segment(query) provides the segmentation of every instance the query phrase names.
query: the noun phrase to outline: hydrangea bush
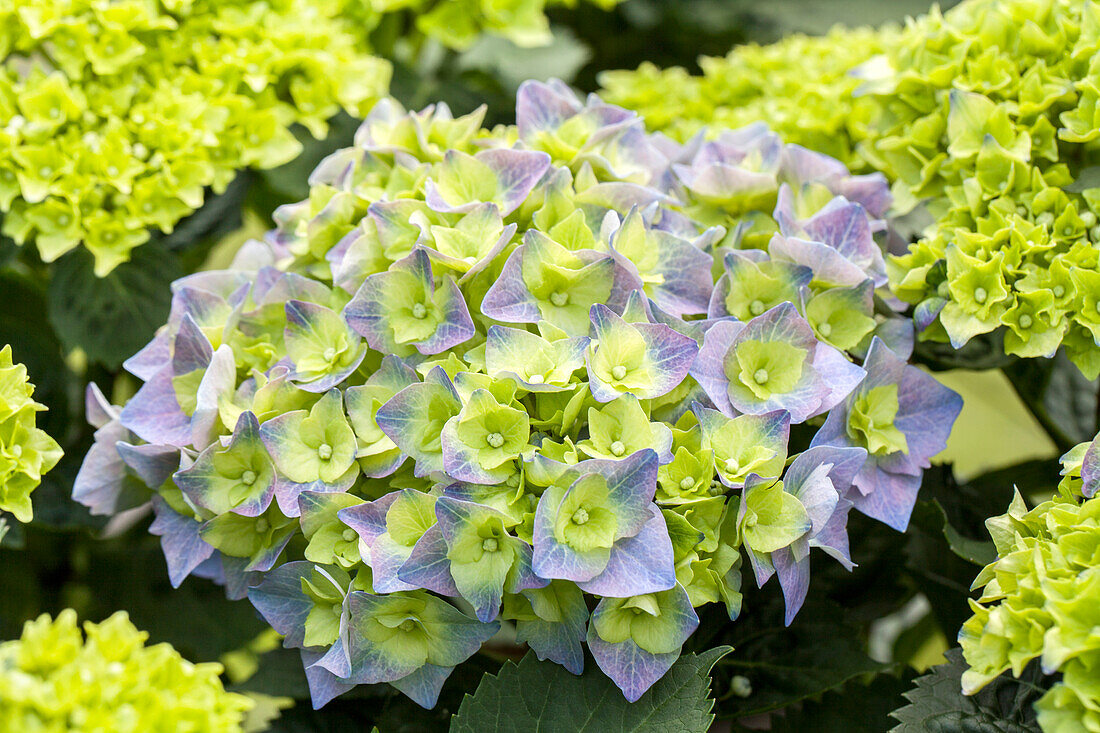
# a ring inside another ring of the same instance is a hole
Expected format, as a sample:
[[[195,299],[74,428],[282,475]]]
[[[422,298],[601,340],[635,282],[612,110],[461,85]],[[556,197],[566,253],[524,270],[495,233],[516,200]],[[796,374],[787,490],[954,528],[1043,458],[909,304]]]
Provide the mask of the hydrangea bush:
[[[21,244],[32,242],[47,263],[82,244],[95,256],[97,274],[106,275],[156,230],[170,233],[179,220],[202,205],[207,189],[220,194],[241,168],[273,168],[294,158],[302,148],[289,127],[300,123],[317,137],[326,134],[328,119],[341,109],[364,115],[389,85],[389,65],[367,53],[363,30],[342,15],[344,3],[333,0],[129,0],[121,2],[21,0],[0,10],[0,204],[4,233]],[[337,66],[347,73],[330,74]]]
[[[36,426],[36,413],[46,408],[33,400],[34,386],[27,382],[27,371],[23,364],[13,363],[11,347],[6,345],[0,351],[0,512],[11,512],[19,522],[29,522],[33,517],[30,495],[40,483],[43,475],[54,467],[61,458],[62,450],[51,437]],[[0,535],[3,534],[1,519]]]
[[[148,634],[135,628],[125,612],[119,612],[100,623],[84,622],[82,635],[74,610],[66,609],[53,620],[47,613],[25,624],[21,638],[0,643],[0,730],[13,731],[111,730],[120,733],[142,733],[155,730],[183,730],[205,733],[241,731],[245,713],[253,706],[250,698],[225,691],[219,676],[223,670],[219,663],[191,664],[168,644],[145,646]]]
[[[879,244],[890,196],[882,176],[851,176],[839,162],[782,141],[761,124],[681,145],[648,132],[636,114],[553,84],[526,83],[518,93],[516,126],[484,131],[479,112],[455,119],[443,105],[408,114],[389,101],[374,107],[351,146],[328,157],[312,174],[310,199],[280,209],[267,240],[246,245],[230,270],[199,273],[175,282],[170,322],[125,366],[145,384],[125,406],[114,407],[92,386],[87,413],[99,431],[74,487],[74,498],[102,515],[151,501],[173,585],[192,573],[222,582],[232,597],[246,597],[303,658],[316,706],[358,684],[388,682],[425,707],[433,705],[447,675],[507,623],[538,656],[580,673],[585,647],[631,701],[667,672],[699,621],[695,607],[722,602],[732,620],[740,614],[743,561],[759,585],[778,575],[789,623],[806,598],[812,547],[852,568],[845,525],[851,508],[904,530],[925,468],[941,449],[962,404],[958,396],[908,363],[913,327],[893,310]]]
[[[907,254],[887,259],[896,295],[915,306],[915,320],[923,336],[961,347],[977,335],[997,331],[1009,356],[1050,357],[1061,346],[1089,380],[1100,376],[1100,271],[1097,260],[1099,190],[1095,174],[1096,105],[1095,72],[1098,14],[1095,4],[1070,0],[967,0],[942,15],[936,9],[898,29],[836,31],[821,39],[788,38],[773,47],[737,49],[725,60],[704,60],[704,77],[688,79],[678,70],[657,73],[649,68],[603,75],[608,99],[629,101],[662,126],[683,107],[690,121],[672,126],[681,136],[703,121],[793,106],[796,132],[781,129],[789,138],[837,155],[855,152],[849,166],[882,171],[893,183],[896,215],[924,204],[935,221]],[[786,74],[762,76],[775,59],[786,59]],[[804,58],[822,73],[807,73]]]
[[[1029,510],[1018,492],[1006,514],[986,521],[999,557],[982,571],[973,585],[984,590],[978,601],[970,601],[973,614],[958,635],[969,668],[962,677],[964,692],[972,694],[1009,669],[1017,678],[1028,664],[1038,659],[1044,674],[1061,676],[1036,703],[1038,721],[1044,731],[1060,733],[1100,729],[1100,691],[1095,683],[1100,675],[1100,642],[1096,632],[1100,595],[1097,555],[1100,547],[1100,499],[1095,496],[1100,484],[1100,439],[1077,446],[1062,458],[1063,478],[1056,496]]]

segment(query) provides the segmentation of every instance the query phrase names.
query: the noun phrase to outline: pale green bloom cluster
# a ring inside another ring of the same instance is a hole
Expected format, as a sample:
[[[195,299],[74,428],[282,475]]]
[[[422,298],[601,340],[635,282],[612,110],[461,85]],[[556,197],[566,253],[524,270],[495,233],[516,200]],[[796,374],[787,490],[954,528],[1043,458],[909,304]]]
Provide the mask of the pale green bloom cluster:
[[[980,573],[973,586],[984,588],[980,600],[970,602],[975,615],[965,623],[958,637],[970,668],[962,677],[964,692],[971,694],[1008,669],[1018,677],[1031,660],[1039,660],[1044,673],[1063,675],[1036,704],[1040,727],[1048,733],[1071,733],[1100,730],[1100,572],[1100,497],[1087,498],[1095,489],[1096,451],[1089,452],[1094,444],[1080,444],[1063,457],[1063,478],[1058,495],[1029,511],[1018,492],[1005,515],[986,520],[999,557]],[[1082,481],[1082,461],[1093,475]]]
[[[299,122],[317,137],[326,134],[328,120],[341,109],[363,115],[389,86],[389,64],[368,54],[364,29],[344,15],[346,0],[123,0],[119,2],[20,0],[0,6],[0,170],[0,208],[4,233],[21,243],[34,242],[43,260],[51,261],[82,244],[95,256],[97,274],[106,275],[157,229],[168,234],[180,219],[202,205],[208,189],[220,194],[241,168],[272,168],[297,157],[301,147],[289,127]]]
[[[1098,264],[1100,193],[1086,171],[1098,162],[1094,140],[1100,136],[1097,114],[1100,37],[1100,3],[1071,0],[1014,1],[969,0],[941,16],[935,11],[911,25],[890,54],[860,69],[881,112],[860,152],[893,180],[897,207],[903,211],[924,200],[937,222],[907,255],[893,259],[889,268],[899,297],[916,305],[918,325],[932,338],[949,338],[957,348],[976,335],[1003,327],[1005,353],[1024,357],[1051,356],[1060,345],[1091,380],[1100,375],[1100,270]]]
[[[11,512],[20,522],[30,522],[32,515],[30,495],[39,484],[43,475],[55,466],[62,454],[62,450],[50,436],[36,427],[36,413],[46,408],[32,399],[34,387],[28,383],[25,365],[13,363],[11,346],[4,346],[0,351],[0,511]]]
[[[125,612],[118,612],[99,624],[85,622],[82,636],[74,610],[66,609],[53,620],[47,613],[25,624],[21,639],[0,643],[0,732],[73,731],[124,733],[147,733],[151,731],[190,731],[194,733],[226,733],[242,730],[243,717],[253,704],[247,697],[225,691],[219,678],[222,668],[218,663],[194,664],[184,659],[168,643],[145,647],[148,634],[135,628]]]
[[[634,71],[608,71],[600,74],[601,96],[610,102],[636,110],[649,126],[683,142],[703,129],[738,128],[759,121],[766,121],[783,139],[835,157],[857,172],[867,169],[867,164],[856,152],[856,144],[866,136],[865,127],[873,102],[852,96],[861,82],[848,72],[887,49],[899,30],[836,27],[822,37],[794,34],[768,45],[749,44],[735,47],[726,57],[700,57],[703,75],[695,77],[679,66],[661,70],[647,61]]]
[[[519,46],[527,47],[548,45],[552,39],[549,21],[545,13],[548,6],[575,6],[578,0],[386,0],[382,2],[363,2],[359,0],[345,0],[350,14],[372,21],[378,18],[379,12],[390,13],[405,11],[411,15],[418,31],[428,37],[452,49],[461,50],[469,49],[483,34],[503,37]],[[586,0],[597,7],[608,10],[623,0]]]

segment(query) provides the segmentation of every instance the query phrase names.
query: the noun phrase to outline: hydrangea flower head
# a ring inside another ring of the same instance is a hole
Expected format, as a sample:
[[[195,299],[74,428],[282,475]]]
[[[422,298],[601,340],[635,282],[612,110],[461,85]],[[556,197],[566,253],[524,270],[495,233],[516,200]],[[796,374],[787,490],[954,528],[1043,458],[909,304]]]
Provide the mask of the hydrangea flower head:
[[[250,698],[225,691],[220,677],[222,666],[216,663],[192,664],[166,643],[146,647],[147,633],[136,629],[124,612],[119,612],[100,623],[85,622],[81,633],[74,610],[65,609],[53,620],[47,613],[25,624],[21,638],[0,643],[0,728],[7,730],[150,730],[182,727],[199,732],[242,731],[245,714],[252,706]]]
[[[1100,725],[1100,697],[1095,683],[1100,657],[1100,643],[1095,632],[1100,596],[1096,573],[1096,548],[1100,543],[1100,499],[1093,497],[1095,475],[1088,468],[1099,439],[1076,447],[1062,457],[1063,477],[1057,496],[1029,510],[1018,491],[1006,514],[986,521],[999,557],[980,572],[973,585],[983,590],[980,598],[969,603],[974,614],[964,625],[958,636],[969,668],[962,676],[963,691],[970,695],[1007,670],[1018,677],[1031,660],[1037,660],[1045,674],[1060,677],[1035,704],[1041,729],[1056,733],[1091,729]]]
[[[155,232],[171,233],[178,221],[202,205],[208,190],[220,195],[241,168],[272,168],[295,158],[302,148],[289,128],[296,122],[318,137],[325,136],[328,120],[342,109],[359,117],[386,91],[390,73],[388,63],[365,52],[363,29],[342,15],[344,3],[286,0],[265,3],[243,0],[128,4],[121,9],[86,0],[67,3],[61,12],[54,3],[33,0],[3,13],[0,47],[5,49],[0,82],[0,204],[4,234],[22,244],[33,243],[44,261],[51,262],[81,244],[94,255],[96,274],[106,275]],[[338,65],[348,73],[336,75],[327,72]]]
[[[314,171],[310,199],[280,209],[267,240],[244,245],[232,268],[177,281],[170,320],[126,367],[145,384],[121,411],[90,391],[90,413],[101,427],[73,495],[102,514],[151,499],[173,584],[194,573],[223,582],[230,597],[246,597],[304,659],[316,706],[358,684],[388,683],[429,707],[449,673],[508,621],[536,655],[581,673],[585,646],[628,699],[635,700],[670,668],[700,620],[695,608],[721,602],[732,620],[741,612],[741,565],[747,554],[759,584],[778,574],[792,619],[806,594],[810,552],[815,546],[851,568],[845,525],[855,492],[915,495],[916,483],[893,486],[887,473],[863,469],[869,450],[844,443],[813,448],[792,438],[791,424],[818,426],[848,403],[871,373],[882,337],[907,354],[904,318],[873,309],[872,295],[883,285],[876,233],[882,228],[861,202],[888,197],[884,181],[852,178],[837,161],[785,145],[762,125],[720,135],[715,145],[676,147],[648,132],[637,115],[554,83],[526,83],[519,92],[516,127],[481,132],[479,113],[455,119],[443,105],[408,114],[386,101],[369,114],[351,149],[337,152]],[[905,431],[915,449],[902,467],[918,479],[930,445],[955,416],[944,412],[934,428],[913,420],[907,391],[901,409],[873,416],[883,436]]]
[[[52,438],[36,426],[36,413],[47,408],[33,400],[33,386],[27,382],[27,372],[24,365],[13,362],[11,346],[5,345],[0,351],[0,511],[11,512],[19,522],[29,522],[32,518],[31,494],[41,481],[43,475],[54,467],[62,455],[62,450]]]

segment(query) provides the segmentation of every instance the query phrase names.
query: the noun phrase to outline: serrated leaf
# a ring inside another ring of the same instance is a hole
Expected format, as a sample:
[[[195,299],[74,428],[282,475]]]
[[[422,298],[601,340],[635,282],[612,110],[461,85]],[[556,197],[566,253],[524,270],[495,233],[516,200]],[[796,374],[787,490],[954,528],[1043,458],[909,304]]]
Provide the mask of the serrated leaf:
[[[1039,730],[1030,704],[1037,696],[1035,686],[1027,680],[1016,680],[1005,675],[997,679],[976,695],[969,697],[962,694],[961,677],[967,667],[960,648],[946,652],[947,663],[936,666],[927,674],[917,679],[912,689],[902,694],[910,703],[890,713],[899,723],[890,733],[1034,733]]]
[[[49,318],[62,342],[68,349],[80,347],[91,360],[115,369],[151,339],[157,327],[166,322],[171,302],[170,283],[183,274],[176,258],[160,244],[151,242],[134,249],[132,260],[119,266],[104,278],[97,278],[92,269],[93,257],[84,249],[75,250],[56,262],[48,291]]]
[[[627,703],[618,689],[594,664],[588,664],[582,676],[575,676],[556,664],[538,661],[533,653],[528,653],[518,664],[508,661],[497,675],[485,675],[474,694],[465,697],[450,727],[451,733],[480,733],[491,730],[498,733],[538,731],[570,733],[602,733],[606,731],[648,733],[705,733],[713,720],[709,673],[715,663],[731,651],[731,647],[719,647],[700,654],[687,654],[680,658],[663,678],[633,704]]]

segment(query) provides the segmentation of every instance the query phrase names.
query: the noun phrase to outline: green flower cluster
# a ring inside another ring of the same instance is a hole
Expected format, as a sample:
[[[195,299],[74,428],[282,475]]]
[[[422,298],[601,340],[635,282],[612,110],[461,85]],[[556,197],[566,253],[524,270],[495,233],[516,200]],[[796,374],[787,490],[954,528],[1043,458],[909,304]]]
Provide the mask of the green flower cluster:
[[[1062,676],[1036,704],[1039,726],[1048,733],[1071,733],[1100,730],[1100,613],[1100,497],[1091,498],[1100,477],[1100,440],[1077,446],[1063,457],[1063,479],[1057,496],[1029,511],[1018,492],[1005,515],[986,520],[999,557],[979,574],[973,586],[984,588],[980,600],[970,602],[974,615],[964,625],[958,637],[970,668],[962,677],[964,693],[972,694],[1008,669],[1017,677],[1032,660],[1039,659],[1044,673]]]
[[[62,454],[62,450],[52,438],[35,426],[35,414],[46,408],[32,399],[34,387],[27,383],[27,371],[23,365],[13,363],[10,345],[0,349],[0,511],[12,512],[20,522],[30,522],[32,515],[30,495],[40,482],[43,475],[55,466]]]
[[[20,0],[0,6],[0,167],[0,205],[4,233],[20,243],[34,242],[43,260],[52,261],[83,243],[95,257],[97,275],[106,275],[150,236],[154,227],[168,234],[179,220],[202,205],[207,188],[221,194],[240,168],[272,168],[295,158],[301,149],[289,126],[298,122],[317,137],[326,134],[327,121],[342,108],[361,117],[388,87],[389,64],[367,53],[362,29],[344,15],[344,0],[124,0],[119,2]]]
[[[118,612],[99,624],[85,622],[82,636],[74,610],[66,609],[53,620],[46,614],[25,624],[21,639],[0,643],[0,731],[110,731],[114,733],[142,733],[165,730],[219,733],[242,730],[242,720],[253,703],[246,697],[225,691],[220,680],[221,664],[191,664],[168,644],[145,647],[148,634],[134,627],[125,612]]]
[[[1023,357],[1050,356],[1063,344],[1072,361],[1092,380],[1100,373],[1100,270],[1098,264],[1100,193],[1087,169],[1100,161],[1096,151],[1100,58],[1100,5],[1066,0],[1000,2],[969,0],[944,15],[934,12],[910,26],[888,57],[863,67],[868,92],[880,103],[871,138],[860,149],[869,162],[895,180],[894,193],[900,211],[925,201],[936,222],[906,255],[893,259],[889,268],[899,297],[916,305],[918,326],[932,339],[948,339],[958,348],[975,336],[1003,327],[1005,352]]]
[[[893,27],[876,30],[867,28],[849,29],[837,26],[822,37],[794,34],[770,45],[749,44],[736,47],[725,57],[700,57],[703,76],[693,76],[680,66],[662,70],[647,61],[635,71],[605,71],[599,77],[602,98],[634,110],[644,117],[648,126],[683,142],[706,127],[735,129],[762,120],[785,140],[838,158],[854,171],[867,170],[867,164],[856,152],[856,143],[866,137],[865,125],[873,110],[871,101],[852,96],[861,82],[848,72],[888,48],[899,31]]]
[[[368,20],[377,20],[380,5],[386,13],[406,11],[413,17],[417,31],[451,49],[466,50],[483,35],[493,35],[505,38],[519,46],[527,47],[548,45],[552,40],[549,21],[545,13],[547,6],[575,6],[578,0],[389,0],[385,2],[364,3],[359,0],[347,0],[348,12]],[[623,0],[586,0],[602,9],[609,10]]]

